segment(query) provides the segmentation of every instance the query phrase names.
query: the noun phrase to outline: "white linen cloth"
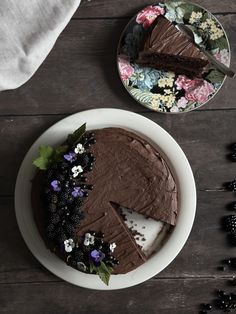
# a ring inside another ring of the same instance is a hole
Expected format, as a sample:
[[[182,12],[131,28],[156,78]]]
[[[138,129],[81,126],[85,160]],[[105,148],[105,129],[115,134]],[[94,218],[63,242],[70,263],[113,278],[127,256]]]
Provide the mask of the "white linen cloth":
[[[76,10],[80,4],[80,0],[0,0],[0,91],[10,89],[14,89],[25,83],[35,72],[44,60],[52,48],[59,35],[68,23]]]

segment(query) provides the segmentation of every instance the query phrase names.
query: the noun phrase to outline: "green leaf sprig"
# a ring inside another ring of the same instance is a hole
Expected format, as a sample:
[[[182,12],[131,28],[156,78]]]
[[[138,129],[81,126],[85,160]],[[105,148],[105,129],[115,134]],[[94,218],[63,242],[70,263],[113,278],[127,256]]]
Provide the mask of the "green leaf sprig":
[[[101,262],[100,266],[96,266],[92,263],[90,261],[90,273],[94,273],[98,275],[101,280],[108,286],[109,284],[111,274],[113,270],[113,268],[109,266],[108,266],[103,262]]]
[[[33,165],[41,170],[46,170],[53,164],[61,160],[63,154],[69,149],[69,147],[75,144],[80,141],[83,135],[85,134],[86,130],[86,124],[83,124],[81,127],[76,130],[73,134],[69,134],[65,144],[62,145],[55,148],[54,148],[50,146],[41,145],[39,148],[39,156],[33,161]]]

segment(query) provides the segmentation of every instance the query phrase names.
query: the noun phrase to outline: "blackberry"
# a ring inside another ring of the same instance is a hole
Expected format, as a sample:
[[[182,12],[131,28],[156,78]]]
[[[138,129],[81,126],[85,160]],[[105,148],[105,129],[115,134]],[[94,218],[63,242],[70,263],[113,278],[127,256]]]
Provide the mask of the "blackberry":
[[[231,267],[236,268],[236,258],[231,258]]]
[[[236,162],[236,151],[230,155],[230,159],[234,162]]]
[[[66,201],[60,200],[58,204],[59,207],[62,208],[66,205]]]
[[[50,168],[49,168],[46,173],[46,177],[49,179],[51,179],[54,173],[54,170]]]
[[[68,202],[67,201],[70,196],[67,192],[62,192],[60,196],[60,201],[64,202]]]
[[[82,159],[81,157],[81,162],[80,162],[82,167],[84,168],[89,164],[90,160],[88,155],[87,154],[83,154]]]
[[[54,239],[56,234],[55,233],[55,229],[53,224],[49,224],[46,230],[47,237],[50,239]]]
[[[51,222],[47,227],[47,232],[54,232],[55,228],[55,227]]]
[[[58,170],[58,168],[59,164],[55,163],[51,165],[53,166],[50,167],[50,169],[56,171],[54,170]]]
[[[50,194],[50,203],[52,203],[56,204],[58,202],[58,198],[56,194],[52,194],[51,196]]]
[[[72,218],[70,218],[73,223],[78,224],[79,224],[80,220],[81,220],[80,215],[76,214],[78,215],[75,214],[70,217]]]
[[[66,189],[70,187],[70,181],[66,180],[64,183],[64,186]]]
[[[231,202],[233,203],[230,203],[227,207],[229,210],[236,211],[236,202]]]
[[[74,207],[77,207],[79,210],[80,208],[81,207],[83,202],[80,198],[76,198],[74,203]]]
[[[83,197],[87,198],[88,196],[88,192],[86,191],[83,192]]]
[[[83,176],[81,176],[80,179],[81,182],[87,182],[87,177]]]
[[[96,139],[94,138],[90,138],[89,141],[90,144],[95,144],[96,143]]]
[[[50,203],[48,207],[49,212],[53,213],[56,212],[57,207],[56,204],[52,203]]]
[[[85,217],[85,215],[83,211],[80,211],[78,214],[80,218],[80,220],[83,220]]]
[[[236,151],[236,143],[232,143],[234,144],[231,144],[230,148],[232,149],[230,150]]]
[[[59,223],[60,221],[60,216],[57,214],[53,214],[55,215],[52,215],[50,220],[53,225],[54,223],[54,225]]]
[[[59,216],[65,215],[64,214],[64,208],[60,208],[57,212]]]
[[[228,190],[232,191],[236,191],[236,180],[232,180],[234,181],[229,182],[227,185]]]
[[[69,237],[73,237],[75,232],[75,229],[73,225],[67,222],[64,227],[66,232],[66,235],[67,233]]]
[[[232,234],[236,233],[236,215],[231,215],[224,217],[223,225],[225,230],[230,233]]]
[[[80,250],[75,250],[73,256],[73,257],[76,262],[80,262],[84,260],[84,253]]]
[[[74,202],[74,198],[71,196],[69,196],[67,200],[68,204],[72,204]]]
[[[56,178],[58,181],[63,182],[65,180],[65,176],[63,174],[59,173],[56,175]]]
[[[236,246],[236,234],[230,234],[229,237],[229,241],[232,246]]]
[[[59,244],[63,243],[64,243],[64,242],[67,238],[65,232],[63,231],[57,235],[57,239],[58,243],[61,243]]]
[[[64,162],[62,162],[61,164],[60,162],[59,168],[62,170],[67,169],[69,167],[68,163]]]
[[[76,268],[77,266],[77,262],[75,260],[71,260],[70,264],[71,266]]]

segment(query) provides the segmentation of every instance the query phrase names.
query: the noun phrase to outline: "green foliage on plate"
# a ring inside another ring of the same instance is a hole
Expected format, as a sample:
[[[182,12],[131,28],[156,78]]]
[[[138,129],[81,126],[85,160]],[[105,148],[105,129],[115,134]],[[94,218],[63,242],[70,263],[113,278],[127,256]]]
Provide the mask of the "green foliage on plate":
[[[153,94],[150,92],[143,92],[142,90],[135,88],[131,88],[130,91],[131,95],[136,99],[144,104],[146,104],[150,103],[153,97]]]
[[[72,134],[68,135],[67,142],[69,145],[73,145],[80,141],[80,140],[85,133],[86,131],[86,123],[85,123]]]
[[[108,286],[109,284],[111,274],[114,268],[107,265],[103,262],[101,262],[100,266],[96,266],[92,263],[90,261],[90,270],[89,268],[90,273],[94,273],[98,275],[101,280]]]
[[[41,170],[46,170],[53,164],[61,160],[62,156],[69,148],[69,146],[71,146],[75,144],[80,141],[80,140],[86,131],[86,124],[84,124],[79,128],[72,134],[68,135],[68,137],[65,145],[61,145],[55,148],[54,148],[50,146],[41,145],[39,148],[39,156],[33,161],[33,165]]]
[[[212,69],[206,77],[207,80],[213,83],[218,83],[222,81],[224,79],[225,75],[221,72],[215,69],[213,69],[213,71]]]

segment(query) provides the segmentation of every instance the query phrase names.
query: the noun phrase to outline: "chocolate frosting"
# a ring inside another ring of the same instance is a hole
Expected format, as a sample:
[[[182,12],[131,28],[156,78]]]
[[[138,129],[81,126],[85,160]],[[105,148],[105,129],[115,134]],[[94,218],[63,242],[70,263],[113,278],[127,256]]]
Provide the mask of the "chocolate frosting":
[[[151,32],[149,32],[144,45],[143,52],[146,53],[159,53],[187,57],[196,58],[200,59],[207,60],[206,56],[192,43],[189,40],[184,34],[180,31],[167,19],[163,16],[159,16],[154,23],[154,26]]]
[[[116,273],[125,273],[135,268],[144,262],[146,258],[142,251],[137,245],[131,233],[125,225],[123,220],[119,214],[110,203],[118,204],[121,206],[157,220],[159,220],[175,226],[177,213],[177,188],[173,177],[165,161],[151,144],[135,134],[122,129],[114,128],[109,128],[94,131],[97,142],[91,150],[96,158],[96,160],[93,170],[88,176],[88,180],[94,187],[83,207],[86,216],[78,230],[78,236],[89,230],[102,231],[105,235],[105,240],[109,242],[116,242],[117,246],[114,255],[120,261],[120,265],[115,269]]]
[[[114,203],[137,212],[151,218],[162,221],[171,225],[175,225],[178,208],[177,205],[177,188],[173,177],[165,161],[153,146],[143,139],[135,134],[125,130],[117,128],[109,128],[94,131],[97,142],[91,147],[91,151],[96,158],[93,169],[90,173],[87,174],[88,182],[94,186],[93,192],[91,191],[82,208],[85,214],[85,218],[77,229],[77,235],[79,238],[89,231],[102,232],[105,236],[104,240],[110,243],[115,242],[117,246],[113,255],[120,261],[120,265],[115,268],[115,272],[120,274],[129,272],[145,262],[146,258],[140,247],[136,244],[135,240],[130,231],[125,224],[123,219],[119,213],[111,203]],[[45,233],[42,222],[44,210],[39,198],[39,190],[40,181],[33,183],[32,196],[33,207],[36,214],[36,221],[41,233]]]

